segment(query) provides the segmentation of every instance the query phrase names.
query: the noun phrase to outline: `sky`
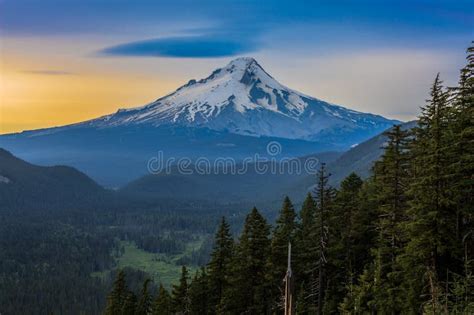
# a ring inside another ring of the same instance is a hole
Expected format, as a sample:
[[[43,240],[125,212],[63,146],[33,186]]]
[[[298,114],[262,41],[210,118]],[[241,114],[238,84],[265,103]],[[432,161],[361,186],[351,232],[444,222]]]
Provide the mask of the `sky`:
[[[274,77],[283,84],[309,95],[356,110],[374,113],[405,121],[415,118],[428,95],[428,89],[438,71],[447,86],[456,84],[459,70],[464,64],[465,50],[474,38],[474,0],[440,1],[398,0],[359,1],[203,0],[199,1],[181,0],[0,0],[0,134],[74,123],[114,112],[118,109],[143,105],[171,92],[191,79],[201,79],[238,56],[252,56]]]

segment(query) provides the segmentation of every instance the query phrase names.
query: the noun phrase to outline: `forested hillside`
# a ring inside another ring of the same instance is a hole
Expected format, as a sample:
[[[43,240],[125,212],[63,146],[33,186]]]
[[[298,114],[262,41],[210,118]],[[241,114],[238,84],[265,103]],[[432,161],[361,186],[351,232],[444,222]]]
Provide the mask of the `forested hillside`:
[[[293,247],[292,264],[295,283],[296,314],[470,314],[474,313],[474,61],[474,48],[469,48],[466,68],[462,68],[458,87],[444,87],[439,75],[434,81],[428,100],[416,122],[409,126],[398,126],[339,157],[344,172],[353,166],[365,165],[343,179],[331,174],[338,154],[329,153],[327,165],[321,164],[319,174],[303,185],[294,178],[288,181],[288,192],[279,213],[269,200],[279,199],[286,186],[276,183],[286,174],[258,179],[248,174],[238,181],[227,175],[222,182],[222,177],[196,178],[188,185],[178,182],[169,196],[163,189],[167,179],[154,176],[144,178],[119,191],[105,190],[83,173],[69,167],[39,167],[21,160],[4,150],[0,152],[0,314],[281,314],[283,281],[286,272],[288,243]],[[371,151],[383,145],[383,152],[369,174],[359,172],[380,153]],[[293,196],[306,195],[309,185],[316,187],[301,205]],[[244,194],[236,189],[249,181]],[[203,187],[208,182],[215,190],[208,192]],[[330,185],[340,182],[336,189]]]
[[[105,298],[118,268],[126,270],[131,287],[149,277],[168,285],[179,277],[180,265],[185,264],[194,269],[207,262],[212,246],[212,234],[221,214],[231,217],[235,226],[240,226],[244,216],[241,211],[249,206],[242,204],[221,204],[199,201],[188,201],[158,198],[150,201],[103,189],[84,174],[70,167],[61,166],[49,167],[36,166],[17,158],[5,150],[0,151],[0,314],[100,314],[105,305]]]
[[[0,212],[7,211],[17,212],[21,209],[26,209],[40,211],[69,208],[83,209],[106,201],[110,201],[110,194],[91,179],[84,174],[71,167],[63,166],[41,167],[26,162],[14,156],[9,152],[0,148]]]
[[[474,314],[474,55],[474,46],[468,50],[467,66],[462,69],[458,87],[444,88],[439,75],[435,78],[428,101],[423,107],[416,126],[410,131],[397,126],[386,133],[388,139],[382,156],[374,166],[370,178],[363,180],[354,173],[345,178],[337,191],[328,185],[329,175],[323,163],[316,181],[316,188],[313,194],[308,195],[300,211],[296,212],[289,198],[285,199],[275,224],[271,226],[261,213],[254,207],[246,217],[243,229],[236,240],[231,233],[229,224],[223,218],[217,231],[210,261],[206,266],[192,274],[183,266],[180,281],[172,287],[171,293],[162,286],[153,297],[148,290],[149,281],[145,281],[139,293],[128,289],[123,272],[119,273],[107,301],[105,314],[282,314],[282,292],[287,263],[287,245],[291,242],[294,248],[293,269],[296,285],[296,314]]]

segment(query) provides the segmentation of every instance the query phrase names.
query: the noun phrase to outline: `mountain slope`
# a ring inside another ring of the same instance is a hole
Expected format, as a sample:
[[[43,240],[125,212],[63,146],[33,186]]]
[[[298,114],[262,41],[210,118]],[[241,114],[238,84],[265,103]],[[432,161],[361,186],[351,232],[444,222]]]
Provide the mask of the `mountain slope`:
[[[30,210],[41,209],[51,210],[57,207],[60,211],[69,208],[80,209],[104,199],[108,192],[105,190],[84,174],[71,167],[63,166],[42,167],[33,165],[15,157],[9,152],[0,148],[0,209],[10,211],[14,211],[20,209],[28,211]]]
[[[270,142],[275,141],[279,143],[282,149],[281,154],[273,157],[278,159],[288,157],[302,156],[322,151],[328,151],[339,149],[330,144],[290,139],[262,137],[253,137],[211,130],[207,128],[176,127],[170,126],[131,125],[106,128],[79,126],[72,128],[66,128],[57,132],[46,132],[40,133],[36,131],[10,135],[0,136],[0,146],[5,147],[16,155],[32,163],[43,165],[53,165],[60,164],[72,166],[84,172],[103,185],[111,187],[118,187],[149,173],[148,168],[148,161],[162,152],[165,161],[176,161],[181,158],[195,160],[201,157],[205,157],[211,161],[217,158],[231,158],[236,161],[240,161],[246,158],[255,158],[256,153],[261,157],[268,157],[267,146]]]
[[[341,181],[353,171],[363,178],[367,178],[370,174],[373,164],[380,158],[383,153],[383,148],[388,138],[382,133],[358,145],[344,153],[336,160],[329,164],[328,167],[332,175],[330,180],[334,183],[338,183]],[[409,130],[415,127],[417,122],[415,121],[411,121],[401,125],[402,129]]]
[[[238,58],[201,81],[192,80],[172,93],[142,107],[120,110],[113,114],[76,124],[53,128],[49,128],[5,135],[0,135],[0,146],[33,163],[43,165],[53,165],[62,164],[72,166],[84,172],[103,185],[117,187],[146,174],[148,161],[162,151],[166,158],[188,158],[192,160],[202,157],[212,160],[219,157],[232,158],[238,161],[258,155],[267,156],[266,147],[270,141],[276,141],[282,146],[282,153],[277,159],[302,156],[327,151],[344,151],[392,126],[396,122],[376,115],[360,113],[307,96],[283,86],[272,77],[252,58]]]
[[[222,169],[205,174],[194,173],[189,175],[181,174],[174,169],[170,174],[147,175],[129,183],[120,190],[121,193],[137,197],[141,199],[151,200],[160,198],[190,200],[211,200],[215,202],[242,202],[257,203],[280,202],[287,194],[295,201],[303,200],[307,191],[289,191],[293,186],[309,174],[303,169],[299,172],[292,170],[287,166],[276,163],[273,169],[282,171],[272,172],[272,163],[260,163],[258,168],[253,164],[248,165],[246,172],[224,172]],[[303,165],[308,158],[316,159],[322,162],[329,163],[341,155],[337,152],[326,152],[296,159]],[[267,172],[257,172],[256,169],[263,169],[267,167]],[[237,166],[236,170],[241,170],[241,166]]]
[[[85,123],[91,126],[105,127],[135,124],[149,124],[159,126],[171,124],[192,127],[206,127],[213,130],[224,131],[245,135],[274,137],[320,141],[324,138],[332,137],[341,144],[349,146],[389,127],[396,122],[377,115],[361,113],[328,103],[300,93],[282,85],[271,76],[252,58],[239,58],[232,61],[226,66],[215,71],[206,78],[198,81],[192,80],[172,93],[145,106],[131,109],[123,109],[114,114],[105,116]]]
[[[375,136],[343,153],[335,159],[327,164],[327,168],[331,175],[329,181],[332,186],[339,186],[340,182],[351,173],[354,172],[363,178],[366,178],[370,176],[372,167],[377,160],[382,156],[384,144],[386,143],[387,139],[383,132]],[[292,191],[308,190],[310,187],[314,186],[314,176],[307,176],[301,179],[291,190]],[[402,124],[402,128],[405,130],[413,129],[416,125],[417,121],[411,121],[406,123]]]

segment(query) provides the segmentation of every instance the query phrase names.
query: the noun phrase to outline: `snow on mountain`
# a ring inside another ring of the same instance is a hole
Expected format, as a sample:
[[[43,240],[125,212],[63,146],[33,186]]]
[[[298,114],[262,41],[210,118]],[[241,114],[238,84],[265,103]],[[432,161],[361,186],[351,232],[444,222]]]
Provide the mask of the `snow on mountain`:
[[[272,77],[252,58],[238,58],[201,81],[192,80],[172,93],[142,107],[120,110],[113,114],[71,125],[0,135],[0,145],[27,160],[42,165],[52,165],[63,164],[73,166],[85,172],[101,183],[114,188],[148,172],[147,166],[150,158],[156,156],[158,151],[163,152],[167,158],[189,158],[193,160],[203,157],[212,159],[230,157],[240,161],[256,155],[266,156],[268,143],[272,141],[279,141],[282,151],[276,158],[298,157],[325,151],[343,151],[376,135],[392,126],[396,122],[376,115],[361,113],[328,103],[292,90],[280,84]],[[0,176],[0,182],[6,182]]]
[[[396,122],[377,115],[362,113],[344,108],[300,93],[282,85],[271,76],[251,57],[234,59],[226,67],[215,70],[209,77],[198,81],[191,80],[174,92],[144,106],[130,109],[121,109],[113,114],[83,123],[100,128],[138,124],[150,124],[154,126],[174,125],[190,127],[204,127],[214,130],[254,136],[266,136],[317,141],[349,134],[357,140],[357,134],[361,133],[362,139],[367,138],[366,133],[376,133],[391,126]]]

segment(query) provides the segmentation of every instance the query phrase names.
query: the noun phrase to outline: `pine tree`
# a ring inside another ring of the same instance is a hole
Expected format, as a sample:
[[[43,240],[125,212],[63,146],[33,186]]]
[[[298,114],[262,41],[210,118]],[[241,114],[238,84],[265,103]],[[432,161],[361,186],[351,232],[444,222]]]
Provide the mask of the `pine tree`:
[[[105,312],[106,315],[113,315],[120,314],[122,310],[123,305],[127,296],[127,288],[125,278],[125,274],[123,270],[120,270],[117,275],[112,290],[107,298],[107,304]]]
[[[210,313],[215,315],[216,311],[216,308],[221,302],[224,290],[228,285],[230,270],[230,264],[232,260],[234,246],[234,242],[231,234],[229,225],[223,216],[220,226],[215,236],[215,243],[209,264],[208,263],[209,277],[210,295],[209,297],[211,306]]]
[[[272,235],[270,259],[268,269],[269,271],[268,276],[271,288],[272,299],[274,302],[274,309],[282,309],[283,287],[283,280],[285,276],[287,268],[288,244],[294,240],[296,224],[296,213],[289,197],[285,197],[283,204]]]
[[[308,193],[299,215],[300,221],[297,226],[296,239],[294,246],[295,250],[295,270],[296,282],[300,284],[297,293],[297,314],[308,314],[311,310],[315,311],[315,304],[309,302],[314,300],[311,295],[311,290],[317,266],[318,257],[319,241],[315,234],[316,232],[316,217],[317,205],[312,195]]]
[[[406,232],[409,240],[401,259],[405,274],[405,290],[409,291],[407,304],[412,311],[417,311],[422,304],[429,308],[431,312],[436,313],[442,309],[439,303],[443,287],[441,281],[445,276],[449,267],[452,263],[451,254],[456,249],[456,236],[454,232],[456,228],[456,216],[450,196],[449,177],[449,152],[447,148],[450,140],[448,127],[449,119],[448,96],[444,90],[438,74],[435,80],[430,93],[431,97],[426,106],[422,108],[422,113],[419,118],[418,125],[414,130],[414,138],[412,148],[413,178],[408,192],[411,199],[407,213],[410,217],[410,221],[406,225]]]
[[[254,314],[265,314],[269,311],[271,302],[267,280],[266,267],[267,258],[270,252],[270,228],[266,221],[255,207],[246,218],[244,227],[231,264],[231,274],[229,286],[225,290],[223,299],[221,303],[221,312],[227,314],[239,314],[243,313]]]
[[[295,310],[296,314],[303,315],[314,314],[314,312],[310,311],[311,307],[308,302],[309,296],[309,292],[307,292],[307,287],[303,282],[300,287],[297,292],[298,292],[296,299],[296,305]]]
[[[375,264],[374,287],[374,306],[378,312],[395,314],[401,312],[400,306],[402,302],[401,297],[403,293],[400,289],[400,276],[397,270],[397,264],[396,260],[404,245],[405,241],[402,237],[401,223],[406,221],[407,200],[406,193],[409,181],[409,169],[408,132],[403,130],[398,124],[384,134],[388,137],[388,142],[381,160],[374,166],[374,182],[376,189],[375,196],[377,200],[377,211],[378,217],[376,228],[378,233],[376,247],[374,251]]]
[[[133,292],[129,291],[128,291],[126,295],[125,301],[124,301],[121,312],[115,314],[128,315],[135,315],[137,303],[137,298],[135,294]]]
[[[197,271],[195,276],[192,281],[190,285],[189,291],[190,307],[190,314],[197,315],[205,315],[210,313],[209,299],[212,295],[210,294],[209,287],[209,279],[206,272],[204,268],[201,268],[201,272]]]
[[[373,168],[373,176],[364,186],[370,185],[371,189],[363,188],[361,192],[361,200],[370,200],[374,201],[373,207],[377,210],[377,219],[375,225],[377,232],[375,247],[372,251],[373,261],[365,264],[365,270],[360,277],[352,295],[346,296],[342,308],[347,312],[351,310],[358,313],[371,312],[380,312],[384,314],[397,314],[401,312],[401,307],[403,292],[400,292],[400,275],[398,271],[396,260],[404,245],[402,234],[401,223],[405,221],[407,204],[406,192],[409,180],[408,132],[403,130],[397,125],[384,134],[389,139],[384,152],[380,160],[376,162]],[[364,207],[361,202],[361,212]],[[366,239],[365,244],[370,240]]]
[[[179,285],[173,285],[172,295],[173,305],[175,313],[180,314],[189,314],[189,303],[188,280],[188,272],[186,266],[182,266],[181,276],[179,281]]]
[[[152,314],[155,315],[170,315],[174,314],[173,310],[173,306],[172,299],[169,293],[164,287],[161,283],[158,292],[158,294],[153,304],[153,310]]]
[[[447,305],[452,313],[472,313],[474,309],[474,278],[473,274],[474,254],[474,146],[474,46],[467,48],[467,65],[461,70],[459,82],[457,87],[450,88],[451,94],[451,113],[448,139],[449,169],[448,185],[454,204],[453,208],[456,213],[456,236],[457,248],[450,248],[450,254],[456,257],[457,265],[451,263],[446,278],[445,293],[442,304]]]
[[[455,181],[452,188],[457,211],[456,234],[459,242],[463,243],[464,253],[467,251],[467,261],[474,260],[474,170],[474,44],[467,49],[467,65],[461,70],[459,82],[457,87],[451,89],[454,96],[452,101],[453,121],[451,125],[453,139],[450,143],[450,172]]]
[[[135,315],[146,315],[150,314],[152,307],[152,300],[150,295],[148,291],[148,287],[151,280],[147,279],[146,279],[143,285],[139,301],[138,301],[135,313]]]
[[[456,274],[452,274],[452,279],[449,285],[449,299],[442,302],[449,305],[449,309],[450,313],[455,314],[474,314],[474,268],[471,261],[470,263],[466,263],[465,266],[464,274],[460,275]]]
[[[339,305],[347,294],[352,294],[352,290],[360,273],[362,273],[363,268],[360,257],[364,257],[369,254],[364,247],[365,252],[359,248],[367,230],[367,222],[368,212],[360,212],[360,199],[359,194],[363,186],[363,182],[359,176],[354,173],[352,173],[342,181],[340,189],[336,194],[328,219],[329,231],[328,256],[327,272],[329,273],[328,280],[327,296],[325,300],[325,313],[332,313],[337,312]]]
[[[315,194],[317,205],[317,209],[316,222],[314,230],[314,238],[318,241],[317,254],[317,260],[316,265],[317,273],[314,274],[314,281],[310,281],[312,288],[310,292],[314,292],[317,314],[322,314],[323,310],[323,304],[325,293],[327,272],[326,268],[327,260],[328,230],[328,217],[329,205],[331,201],[331,190],[328,186],[328,182],[330,174],[327,173],[325,163],[322,163],[319,171]]]
[[[375,304],[375,300],[374,293],[377,291],[374,287],[375,283],[374,278],[374,270],[370,269],[374,266],[368,266],[360,276],[357,285],[353,286],[353,291],[350,295],[346,295],[343,301],[339,307],[340,313],[345,314],[389,314],[394,313],[390,309],[388,313],[381,312],[377,313]]]

